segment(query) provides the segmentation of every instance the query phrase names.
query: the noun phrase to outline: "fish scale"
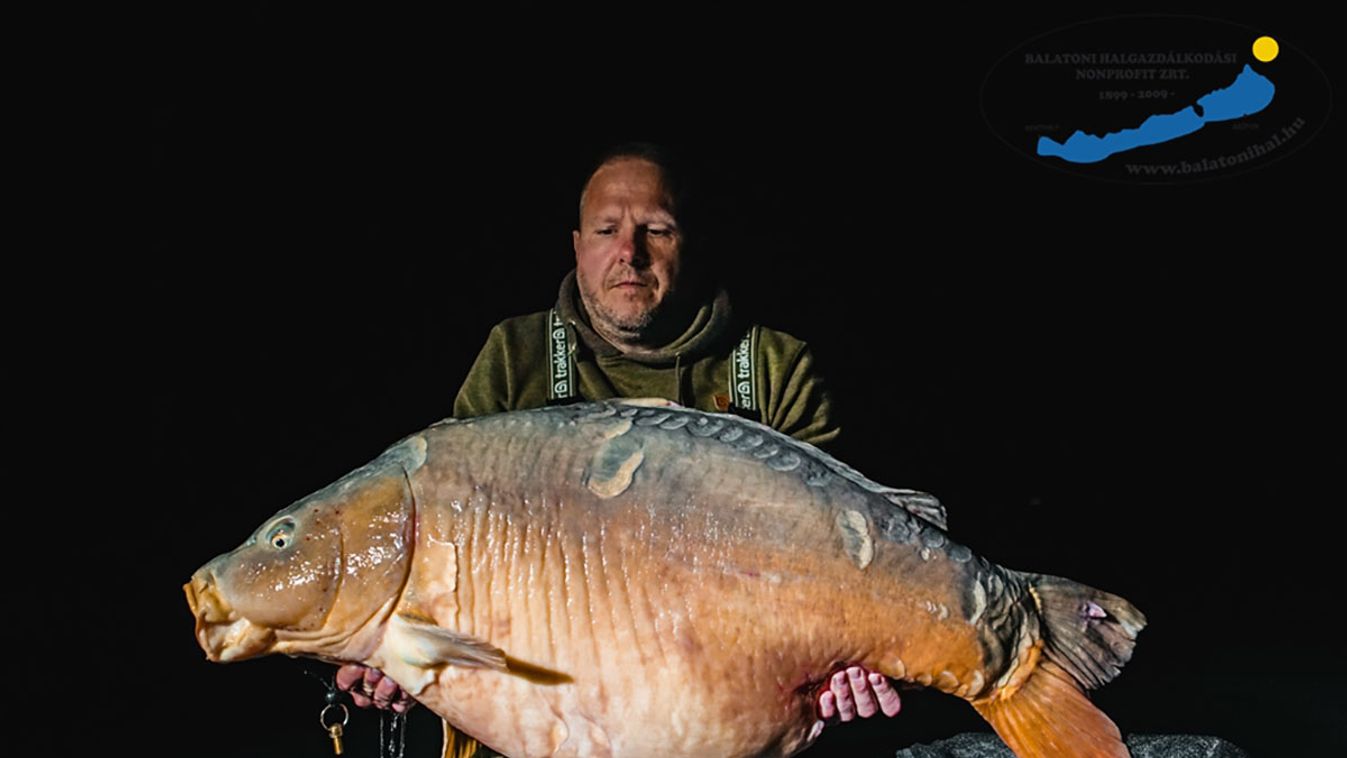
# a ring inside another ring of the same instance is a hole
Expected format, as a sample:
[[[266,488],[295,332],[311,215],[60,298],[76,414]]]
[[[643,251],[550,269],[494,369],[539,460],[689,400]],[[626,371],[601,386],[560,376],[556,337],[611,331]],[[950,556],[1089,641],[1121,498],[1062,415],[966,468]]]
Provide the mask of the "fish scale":
[[[1115,728],[1081,693],[1111,677],[1126,660],[1145,618],[1121,598],[1050,576],[1017,572],[989,563],[947,536],[943,507],[929,494],[879,485],[823,452],[748,420],[647,401],[606,401],[438,423],[399,442],[368,465],[276,515],[245,546],[206,565],[187,587],[202,646],[214,660],[283,652],[377,666],[447,721],[508,755],[791,755],[811,744],[817,686],[840,665],[854,664],[968,699],[1021,755],[1126,755]],[[313,599],[314,576],[298,576],[287,551],[343,549],[330,539],[300,544],[256,536],[305,534],[319,526],[341,529],[346,573],[335,596]],[[283,588],[268,599],[243,583],[245,573]],[[297,628],[326,629],[323,646],[307,646]],[[398,534],[408,543],[396,557],[389,552]]]

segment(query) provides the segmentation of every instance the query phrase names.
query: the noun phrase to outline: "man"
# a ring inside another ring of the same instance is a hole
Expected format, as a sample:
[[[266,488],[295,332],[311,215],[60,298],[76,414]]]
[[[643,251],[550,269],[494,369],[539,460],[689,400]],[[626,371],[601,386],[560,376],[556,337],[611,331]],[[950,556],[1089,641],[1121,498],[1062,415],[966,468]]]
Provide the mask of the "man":
[[[703,261],[687,253],[683,187],[663,156],[648,146],[631,146],[609,153],[590,177],[581,197],[580,228],[572,233],[577,269],[563,280],[555,309],[506,320],[494,328],[453,404],[456,418],[559,403],[620,397],[661,397],[700,410],[741,413],[797,438],[825,447],[838,436],[829,398],[813,368],[813,357],[805,344],[784,333],[742,323],[734,319],[727,295],[698,270]]]
[[[785,333],[735,321],[724,289],[710,287],[688,245],[690,234],[684,186],[665,155],[650,145],[628,145],[607,153],[589,177],[581,195],[579,229],[572,232],[576,269],[563,280],[554,309],[506,320],[494,327],[454,401],[454,417],[461,418],[546,405],[618,397],[661,397],[689,407],[745,415],[804,441],[825,447],[840,432],[831,415],[831,404],[806,344]],[[853,667],[835,673],[818,699],[822,720],[897,714],[900,697],[884,676]],[[338,672],[338,685],[349,690],[363,677],[363,692],[352,692],[355,703],[405,710],[412,701],[377,671],[347,665]]]

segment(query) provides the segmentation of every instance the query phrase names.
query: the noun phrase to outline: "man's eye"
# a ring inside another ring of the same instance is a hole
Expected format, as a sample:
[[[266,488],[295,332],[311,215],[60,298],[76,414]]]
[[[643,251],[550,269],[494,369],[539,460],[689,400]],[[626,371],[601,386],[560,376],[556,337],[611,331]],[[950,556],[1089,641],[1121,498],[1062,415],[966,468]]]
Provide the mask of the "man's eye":
[[[615,230],[612,228],[599,228],[595,233],[602,236],[609,236],[613,234]]]
[[[666,237],[671,234],[671,230],[666,228],[651,227],[647,229],[649,234],[658,237]]]

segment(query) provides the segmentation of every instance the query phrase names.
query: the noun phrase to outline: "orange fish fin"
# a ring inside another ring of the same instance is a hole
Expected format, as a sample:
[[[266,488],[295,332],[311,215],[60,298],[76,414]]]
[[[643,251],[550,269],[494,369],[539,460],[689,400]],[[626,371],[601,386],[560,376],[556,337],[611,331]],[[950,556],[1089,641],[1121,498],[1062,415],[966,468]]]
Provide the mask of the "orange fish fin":
[[[411,665],[423,668],[447,665],[475,668],[483,668],[503,671],[507,670],[506,656],[502,650],[482,640],[441,627],[412,613],[398,613],[390,623],[386,638],[403,661]]]
[[[457,729],[446,720],[442,719],[443,735],[443,741],[442,758],[471,758],[476,754],[480,743],[475,739]]]
[[[1019,758],[1128,758],[1129,753],[1115,724],[1101,711],[1093,705],[1068,672],[1049,659],[1040,663],[1018,690],[1008,696],[999,694],[971,703]]]

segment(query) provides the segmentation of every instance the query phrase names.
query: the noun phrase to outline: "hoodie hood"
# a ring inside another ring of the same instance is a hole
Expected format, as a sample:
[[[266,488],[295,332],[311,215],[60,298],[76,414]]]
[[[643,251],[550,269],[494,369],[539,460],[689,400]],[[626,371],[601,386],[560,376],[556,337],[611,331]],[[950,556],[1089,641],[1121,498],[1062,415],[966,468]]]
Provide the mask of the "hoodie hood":
[[[658,366],[673,365],[677,362],[694,360],[715,347],[723,336],[731,321],[730,301],[725,288],[717,286],[713,297],[697,309],[686,329],[678,336],[666,344],[649,350],[622,351],[594,331],[577,286],[575,270],[571,270],[563,280],[558,293],[557,312],[561,319],[572,326],[583,344],[598,357],[623,356],[647,365]]]

